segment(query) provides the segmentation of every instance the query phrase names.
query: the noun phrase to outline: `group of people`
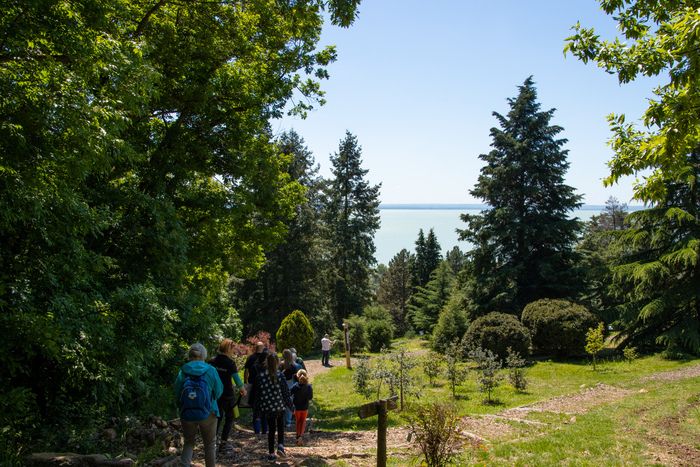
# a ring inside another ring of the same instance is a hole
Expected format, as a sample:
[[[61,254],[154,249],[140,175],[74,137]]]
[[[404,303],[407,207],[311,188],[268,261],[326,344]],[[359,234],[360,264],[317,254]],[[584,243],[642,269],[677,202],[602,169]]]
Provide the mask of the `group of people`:
[[[174,387],[179,409],[184,439],[184,445],[181,458],[183,466],[191,466],[196,431],[200,431],[204,445],[206,467],[214,467],[217,449],[223,451],[232,449],[228,442],[236,408],[247,396],[247,405],[252,408],[254,432],[259,435],[267,434],[268,446],[268,460],[273,461],[279,456],[285,456],[285,427],[291,428],[292,417],[296,425],[296,444],[302,447],[310,399],[314,396],[304,362],[293,348],[283,350],[281,363],[276,352],[268,351],[262,342],[256,343],[255,352],[248,357],[244,366],[244,380],[240,379],[234,357],[236,345],[231,339],[224,339],[220,344],[216,356],[207,363],[207,352],[203,345],[198,343],[191,345],[188,354],[188,362],[182,366],[176,379]]]

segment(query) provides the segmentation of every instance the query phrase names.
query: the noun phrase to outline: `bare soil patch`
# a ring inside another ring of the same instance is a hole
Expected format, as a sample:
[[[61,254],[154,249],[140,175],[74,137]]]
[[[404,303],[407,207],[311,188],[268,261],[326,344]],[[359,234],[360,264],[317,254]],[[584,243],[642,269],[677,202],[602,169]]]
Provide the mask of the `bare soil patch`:
[[[694,366],[687,367],[680,369],[657,373],[644,377],[640,379],[641,382],[654,381],[673,381],[695,377],[700,377],[700,365],[696,365]]]

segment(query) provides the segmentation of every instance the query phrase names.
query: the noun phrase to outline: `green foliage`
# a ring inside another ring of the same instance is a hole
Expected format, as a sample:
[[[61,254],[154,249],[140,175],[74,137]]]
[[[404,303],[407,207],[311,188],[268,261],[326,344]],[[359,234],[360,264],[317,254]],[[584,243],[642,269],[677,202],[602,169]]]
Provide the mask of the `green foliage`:
[[[501,310],[518,315],[526,304],[543,297],[563,298],[576,296],[582,282],[576,266],[577,256],[572,249],[580,228],[578,220],[569,218],[569,213],[581,205],[581,196],[576,194],[574,188],[564,184],[564,178],[568,167],[567,150],[561,149],[567,140],[555,138],[564,129],[549,124],[555,110],[541,111],[533,81],[530,77],[519,88],[519,96],[508,100],[510,111],[506,116],[493,112],[501,128],[491,128],[492,152],[478,156],[486,162],[471,195],[484,201],[490,207],[477,215],[462,214],[461,218],[469,225],[460,232],[460,238],[471,242],[475,247],[469,252],[467,292],[472,317],[481,316],[493,310]]]
[[[352,381],[353,385],[353,390],[364,397],[365,399],[369,399],[375,392],[374,386],[372,381],[373,375],[373,371],[369,363],[369,358],[359,358],[356,363],[353,369]]]
[[[584,62],[593,61],[609,73],[617,74],[620,83],[628,83],[640,76],[666,76],[660,87],[656,87],[642,118],[643,128],[627,122],[625,115],[611,114],[608,118],[613,135],[610,144],[615,154],[609,164],[611,173],[604,183],[612,184],[629,175],[641,172],[647,173],[634,186],[634,198],[653,208],[641,213],[634,213],[631,232],[623,239],[631,248],[623,254],[614,273],[615,282],[625,303],[619,307],[623,345],[629,342],[645,345],[651,343],[700,355],[700,317],[696,311],[699,295],[697,262],[700,257],[698,219],[698,191],[700,134],[697,130],[700,119],[700,90],[696,84],[700,76],[700,51],[697,46],[697,28],[700,12],[694,2],[636,0],[628,2],[600,1],[603,10],[614,17],[625,40],[604,40],[591,29],[576,25],[565,49]]]
[[[468,369],[462,360],[465,351],[461,341],[453,341],[447,348],[445,354],[445,376],[449,382],[453,399],[456,398],[456,387],[466,380],[468,373]]]
[[[416,247],[415,261],[413,269],[414,277],[414,285],[417,287],[423,287],[431,280],[431,276],[442,260],[441,249],[433,229],[431,228],[426,238],[422,228],[419,231],[418,237],[415,243]]]
[[[286,229],[284,241],[265,253],[266,261],[256,277],[243,281],[233,289],[248,333],[258,329],[275,329],[280,325],[282,318],[295,309],[304,310],[311,320],[328,306],[328,286],[326,278],[330,275],[325,261],[326,247],[323,239],[322,204],[324,182],[318,174],[318,167],[304,141],[295,131],[282,133],[276,142],[278,150],[287,161],[286,172],[290,179],[300,184],[305,190],[305,195],[295,207],[295,216],[291,218],[280,217],[279,221],[283,223]]]
[[[276,334],[276,338],[277,346],[281,349],[295,348],[299,354],[303,355],[308,353],[311,349],[314,338],[314,331],[308,319],[304,313],[299,310],[295,310],[284,318]]]
[[[411,432],[420,448],[425,460],[425,464],[429,467],[441,467],[449,464],[456,452],[454,448],[460,439],[459,420],[455,406],[447,403],[437,402],[417,406],[415,413],[410,420],[410,426]]]
[[[441,262],[432,272],[430,281],[423,287],[418,287],[409,301],[408,306],[408,312],[415,330],[431,333],[437,322],[441,311],[447,303],[452,291],[454,283],[454,276],[449,265],[445,262]]]
[[[352,315],[344,320],[349,328],[350,349],[352,353],[357,353],[365,351],[369,346],[367,335],[366,321],[362,316]],[[341,330],[337,330],[333,335],[333,340],[335,343],[335,348],[344,353],[344,332]]]
[[[252,277],[263,263],[265,256],[285,235],[285,222],[303,199],[303,187],[286,172],[289,160],[270,139],[269,119],[280,116],[295,92],[306,96],[291,111],[301,114],[323,100],[318,80],[327,77],[326,66],[336,59],[334,49],[317,50],[327,6],[333,21],[346,25],[355,17],[356,0],[293,2],[247,1],[244,9],[236,2],[140,2],[95,0],[90,2],[4,2],[0,24],[0,212],[0,329],[13,330],[0,341],[0,380],[15,389],[28,418],[12,412],[14,433],[23,434],[6,449],[16,451],[43,443],[59,450],[77,441],[107,417],[134,414],[150,408],[170,384],[187,344],[199,339],[207,344],[220,332],[239,333],[236,314],[228,289],[232,278]],[[3,414],[0,426],[9,426]]]
[[[469,322],[466,311],[462,307],[462,303],[458,293],[453,292],[449,300],[440,313],[438,321],[433,330],[431,341],[432,348],[437,352],[444,353],[449,343],[461,340],[469,326]]]
[[[494,390],[498,386],[502,376],[499,372],[502,366],[501,361],[497,355],[487,349],[485,350],[478,347],[468,352],[469,358],[473,360],[477,365],[479,371],[478,376],[479,390],[487,394],[486,403],[493,403],[492,394]]]
[[[434,386],[436,378],[441,375],[443,371],[444,357],[439,353],[431,351],[422,358],[421,367],[431,386]]]
[[[604,326],[601,321],[595,328],[589,328],[586,334],[586,342],[585,349],[588,354],[592,356],[593,368],[595,371],[596,367],[597,356],[604,347],[604,338],[603,334]]]
[[[628,346],[623,349],[623,356],[626,361],[631,364],[632,362],[638,358],[639,358],[639,355],[636,347]]]
[[[380,278],[377,294],[377,302],[391,312],[397,335],[402,335],[408,330],[410,326],[407,319],[407,311],[408,301],[412,293],[412,272],[413,256],[405,249],[403,249],[390,260],[387,270]]]
[[[391,315],[381,306],[366,307],[362,315],[365,319],[365,328],[369,350],[373,352],[377,352],[384,348],[388,348],[391,344],[393,337],[393,325]]]
[[[507,348],[508,353],[505,362],[508,372],[508,378],[510,383],[517,391],[522,392],[527,388],[528,381],[525,375],[525,369],[526,361],[522,358],[518,352],[514,351],[509,347]]]
[[[347,131],[345,137],[340,142],[338,152],[331,156],[333,178],[329,181],[326,192],[325,219],[328,231],[330,254],[330,262],[335,268],[333,281],[330,285],[331,305],[337,319],[341,320],[354,313],[358,314],[369,301],[369,288],[370,268],[376,261],[374,257],[375,249],[373,238],[374,234],[379,227],[379,193],[380,185],[372,186],[364,179],[368,171],[362,168],[361,151],[357,138]]]
[[[599,320],[584,307],[566,300],[540,299],[527,305],[524,309],[522,315],[522,323],[530,330],[533,346],[537,352],[545,355],[568,356],[575,356],[584,355],[585,337],[585,330],[595,325]]]
[[[392,390],[392,394],[398,394],[400,402],[400,410],[403,411],[405,407],[405,402],[409,396],[418,396],[417,383],[418,382],[412,371],[419,363],[418,359],[404,348],[400,348],[394,351],[387,352],[382,355],[383,363],[386,369],[386,377]]]
[[[464,336],[465,345],[468,350],[483,349],[493,353],[502,360],[506,358],[508,346],[521,355],[529,355],[531,340],[529,331],[515,316],[503,313],[492,312],[473,321]]]

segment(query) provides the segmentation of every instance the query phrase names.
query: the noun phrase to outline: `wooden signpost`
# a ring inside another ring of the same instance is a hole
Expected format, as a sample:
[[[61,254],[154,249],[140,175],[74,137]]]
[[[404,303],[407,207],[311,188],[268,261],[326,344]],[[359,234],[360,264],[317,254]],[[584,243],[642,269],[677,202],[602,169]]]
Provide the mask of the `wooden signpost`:
[[[343,324],[344,334],[345,345],[346,367],[348,369],[352,369],[351,365],[350,354],[350,347],[349,330],[349,326],[348,324],[344,322]]]
[[[387,431],[388,411],[396,409],[398,396],[395,395],[388,399],[384,399],[369,403],[359,407],[358,414],[361,419],[367,418],[376,415],[378,416],[377,439],[377,467],[386,467],[387,459],[386,433]]]

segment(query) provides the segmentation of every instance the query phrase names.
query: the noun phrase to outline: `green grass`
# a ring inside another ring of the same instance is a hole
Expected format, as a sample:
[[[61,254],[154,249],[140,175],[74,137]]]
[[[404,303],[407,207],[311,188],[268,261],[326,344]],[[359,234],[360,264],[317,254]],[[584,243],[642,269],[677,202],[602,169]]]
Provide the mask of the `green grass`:
[[[656,356],[648,356],[629,363],[621,361],[603,361],[595,372],[587,361],[538,361],[527,369],[528,389],[523,393],[516,392],[504,379],[492,396],[499,402],[491,405],[483,404],[484,395],[477,391],[476,370],[471,370],[467,381],[458,387],[458,398],[455,402],[459,415],[473,415],[497,413],[507,408],[529,404],[559,396],[578,392],[583,388],[601,383],[629,390],[629,396],[595,408],[575,417],[549,412],[529,414],[530,420],[546,423],[544,427],[514,423],[513,433],[490,442],[478,449],[467,449],[454,465],[654,465],[654,445],[680,443],[700,451],[700,386],[697,378],[674,381],[641,381],[644,376],[699,364],[700,360],[672,361]],[[316,428],[324,430],[376,430],[376,417],[360,421],[356,409],[367,401],[352,391],[352,370],[337,367],[314,378],[314,399],[313,416],[317,419]],[[419,365],[414,375],[421,381],[420,398],[411,401],[421,404],[439,400],[452,400],[448,383],[440,378],[434,387],[429,387]],[[406,413],[392,412],[389,417],[389,426],[407,425]],[[403,340],[400,344],[413,351],[425,349],[421,339]],[[404,457],[392,465],[420,465],[420,457]]]

